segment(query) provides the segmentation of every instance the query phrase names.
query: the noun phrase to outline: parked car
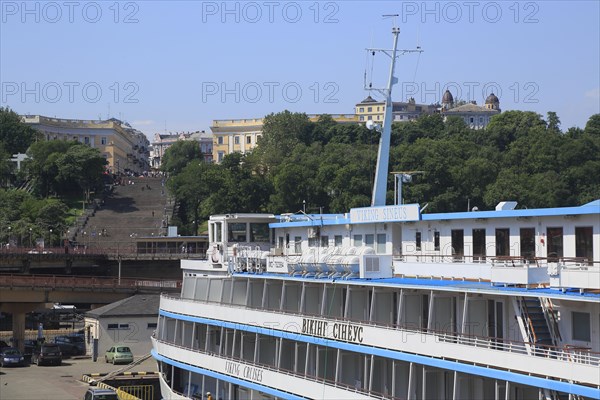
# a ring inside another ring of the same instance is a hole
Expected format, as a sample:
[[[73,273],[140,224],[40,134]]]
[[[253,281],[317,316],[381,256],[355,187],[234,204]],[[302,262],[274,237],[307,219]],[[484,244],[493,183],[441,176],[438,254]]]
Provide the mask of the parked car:
[[[63,359],[68,358],[79,353],[79,351],[76,346],[68,343],[64,343],[61,342],[57,343],[53,343],[51,344],[56,344],[60,349]]]
[[[32,363],[36,363],[38,365],[49,364],[62,365],[62,353],[58,344],[52,343],[45,343],[35,349],[34,350],[32,356]]]
[[[119,400],[116,392],[110,389],[96,388],[89,388],[85,394],[84,400]]]
[[[56,336],[54,339],[54,343],[61,344],[67,344],[71,346],[70,350],[71,355],[86,355],[86,346],[84,337],[79,335],[66,335],[64,336]],[[63,355],[65,352],[63,350]]]
[[[121,345],[117,345],[112,347],[106,351],[105,356],[105,362],[109,363],[110,361],[114,364],[121,363],[125,363],[129,364],[129,363],[133,362],[133,355],[129,347]]]
[[[24,344],[24,348],[23,355],[25,358],[26,362],[31,362],[31,360],[33,353],[35,349],[38,345],[38,341],[30,339],[25,339]]]
[[[17,348],[11,347],[6,347],[0,351],[0,367],[15,366],[24,366],[26,365],[24,356]]]

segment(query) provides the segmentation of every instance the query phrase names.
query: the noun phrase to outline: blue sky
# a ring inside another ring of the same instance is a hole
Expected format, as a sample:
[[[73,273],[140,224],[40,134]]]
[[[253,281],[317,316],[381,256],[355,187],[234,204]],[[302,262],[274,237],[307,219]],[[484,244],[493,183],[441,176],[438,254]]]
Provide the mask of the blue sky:
[[[17,112],[78,119],[121,118],[152,137],[157,132],[208,130],[213,119],[252,118],[287,109],[309,113],[352,113],[354,105],[368,95],[363,86],[367,64],[366,47],[390,48],[392,20],[380,17],[384,14],[400,14],[395,21],[401,30],[399,48],[422,47],[424,53],[401,56],[396,69],[400,83],[394,88],[394,100],[401,101],[411,96],[423,103],[436,103],[448,87],[456,97],[481,103],[491,90],[499,96],[502,110],[557,111],[564,130],[572,126],[584,126],[589,116],[600,111],[600,1],[547,1],[369,2],[365,1],[297,2],[264,1],[250,2],[191,1],[26,2],[1,0],[0,41],[0,105],[9,106]],[[376,55],[372,74],[374,86],[384,86],[389,62],[383,55]]]

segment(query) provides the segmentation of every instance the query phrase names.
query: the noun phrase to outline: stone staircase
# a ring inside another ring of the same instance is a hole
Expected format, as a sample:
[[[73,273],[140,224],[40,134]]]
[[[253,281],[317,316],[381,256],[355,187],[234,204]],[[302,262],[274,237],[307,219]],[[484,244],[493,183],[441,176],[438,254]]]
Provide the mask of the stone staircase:
[[[121,185],[115,185],[111,193],[106,196],[92,215],[88,217],[83,227],[78,230],[76,238],[77,243],[84,246],[91,251],[96,251],[113,253],[117,252],[124,253],[135,250],[135,239],[140,237],[165,236],[168,223],[171,219],[173,207],[163,183],[165,178],[157,177],[123,177]]]

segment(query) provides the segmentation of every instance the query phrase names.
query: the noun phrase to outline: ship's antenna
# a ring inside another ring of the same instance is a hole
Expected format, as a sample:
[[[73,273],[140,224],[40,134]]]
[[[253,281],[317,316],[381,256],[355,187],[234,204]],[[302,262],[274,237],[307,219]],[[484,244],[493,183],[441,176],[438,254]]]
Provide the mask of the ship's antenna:
[[[373,52],[381,52],[387,55],[391,58],[389,77],[387,87],[382,89],[373,89],[381,93],[385,99],[385,109],[383,126],[379,126],[371,121],[366,125],[371,129],[375,128],[382,131],[379,145],[376,171],[371,204],[373,206],[385,206],[386,202],[387,184],[387,179],[389,163],[389,156],[393,108],[392,97],[392,91],[393,85],[399,81],[394,75],[395,64],[398,53],[403,54],[417,52],[422,52],[421,48],[410,50],[397,50],[397,43],[400,30],[395,24],[395,19],[398,15],[395,14],[391,15],[384,15],[383,18],[393,18],[394,25],[392,29],[392,33],[394,38],[393,45],[393,49],[367,49]]]

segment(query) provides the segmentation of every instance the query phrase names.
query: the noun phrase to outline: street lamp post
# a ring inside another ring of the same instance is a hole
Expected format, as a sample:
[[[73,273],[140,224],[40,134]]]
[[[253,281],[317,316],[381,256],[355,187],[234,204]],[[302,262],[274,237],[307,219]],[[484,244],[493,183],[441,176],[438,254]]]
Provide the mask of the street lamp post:
[[[30,241],[29,243],[29,247],[32,248],[32,228],[29,228],[29,237]]]
[[[52,241],[53,237],[52,239],[52,233],[53,231],[51,227],[49,230],[49,247],[52,247],[52,243],[53,245]]]

